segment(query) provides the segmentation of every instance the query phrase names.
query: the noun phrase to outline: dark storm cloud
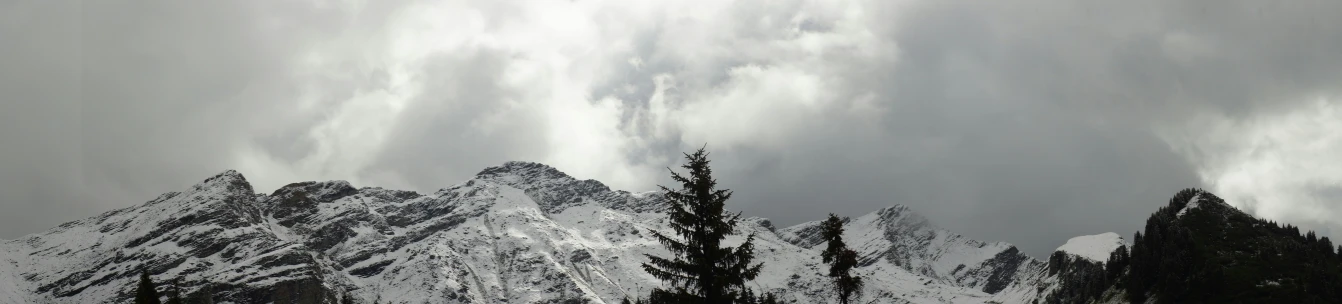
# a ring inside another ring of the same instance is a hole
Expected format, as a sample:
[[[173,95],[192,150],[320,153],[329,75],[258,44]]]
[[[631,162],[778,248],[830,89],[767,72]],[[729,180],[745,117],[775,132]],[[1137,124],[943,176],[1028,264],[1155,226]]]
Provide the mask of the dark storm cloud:
[[[20,47],[0,48],[3,141],[0,237],[11,238],[171,192],[228,167],[242,170],[261,190],[297,180],[348,179],[361,186],[404,187],[426,192],[462,181],[483,167],[514,159],[546,162],[572,174],[640,192],[669,182],[662,168],[679,164],[680,153],[708,143],[722,185],[737,190],[737,208],[783,225],[819,219],[828,212],[857,216],[891,204],[907,204],[944,227],[982,240],[1011,242],[1040,257],[1072,236],[1113,231],[1127,235],[1179,188],[1208,186],[1209,159],[1227,152],[1212,147],[1192,153],[1177,148],[1208,132],[1188,122],[1202,114],[1239,122],[1298,110],[1320,96],[1337,96],[1342,78],[1342,21],[1342,2],[1316,0],[1267,3],[1256,1],[956,1],[891,1],[667,3],[614,2],[601,5],[426,2],[162,2],[58,4],[6,3],[0,34]]]
[[[22,3],[0,2],[0,36],[6,45],[0,48],[0,153],[0,201],[5,211],[0,213],[0,231],[3,237],[11,237],[51,227],[54,222],[85,217],[88,213],[79,214],[68,211],[83,209],[89,198],[78,191],[80,180],[79,146],[77,127],[80,123],[80,108],[78,87],[79,75],[78,5],[70,3],[44,2]],[[41,30],[41,35],[32,34],[33,30]],[[46,14],[51,12],[68,12],[63,14]],[[42,25],[36,29],[28,25]]]
[[[1341,24],[1323,12],[1342,11],[1342,3],[1320,1],[1273,4],[1254,2],[1092,2],[1024,1],[993,3],[970,1],[937,1],[890,13],[902,20],[887,25],[902,54],[898,63],[871,73],[855,84],[881,92],[881,102],[892,107],[883,127],[869,134],[853,134],[840,116],[823,118],[835,131],[814,130],[800,134],[782,151],[750,151],[729,159],[761,164],[734,170],[742,200],[751,201],[749,210],[787,222],[810,220],[825,212],[859,215],[889,202],[910,205],[944,227],[981,239],[1011,241],[1040,257],[1071,236],[1112,231],[1128,234],[1179,188],[1203,186],[1191,164],[1160,138],[1156,128],[1177,124],[1196,111],[1223,112],[1234,117],[1288,109],[1310,101],[1309,97],[1337,91],[1342,75],[1337,49],[1342,51]]]

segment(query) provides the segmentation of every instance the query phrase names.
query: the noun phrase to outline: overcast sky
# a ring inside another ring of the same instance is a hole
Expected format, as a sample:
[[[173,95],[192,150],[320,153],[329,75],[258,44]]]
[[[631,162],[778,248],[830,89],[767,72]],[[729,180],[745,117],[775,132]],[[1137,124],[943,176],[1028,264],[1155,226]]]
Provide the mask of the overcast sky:
[[[855,217],[895,203],[910,206],[944,228],[981,240],[1010,242],[1041,258],[1072,236],[1113,231],[1129,236],[1179,189],[1204,186],[1251,213],[1336,235],[1342,231],[1342,17],[1342,1],[973,0],[507,1],[63,1],[0,1],[0,238],[11,239],[180,190],[225,169],[238,169],[263,193],[294,181],[343,179],[356,185],[431,191],[464,181],[484,167],[512,160],[541,161],[579,178],[600,180],[617,189],[644,191],[669,182],[665,168],[680,163],[680,153],[707,144],[721,185],[738,191],[731,207],[785,225],[820,219],[829,211]]]

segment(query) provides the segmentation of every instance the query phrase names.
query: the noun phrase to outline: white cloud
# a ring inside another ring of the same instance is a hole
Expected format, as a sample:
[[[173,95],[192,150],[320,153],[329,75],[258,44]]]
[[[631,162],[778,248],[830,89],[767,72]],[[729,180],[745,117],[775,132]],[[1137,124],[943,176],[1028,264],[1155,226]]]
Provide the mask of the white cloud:
[[[825,84],[815,75],[789,66],[773,67],[762,67],[752,65],[734,68],[729,72],[730,80],[718,89],[702,95],[675,114],[680,129],[684,130],[683,141],[689,143],[701,142],[710,143],[721,149],[729,149],[741,144],[754,144],[766,148],[780,148],[783,140],[797,128],[804,128],[815,122],[807,116],[816,115],[829,100],[822,96]]]
[[[1199,175],[1212,190],[1230,203],[1262,217],[1295,223],[1323,224],[1336,233],[1342,229],[1342,167],[1342,162],[1336,161],[1342,153],[1342,104],[1335,100],[1322,98],[1315,102],[1282,112],[1268,113],[1241,119],[1233,119],[1222,116],[1206,115],[1189,121],[1184,135],[1166,137],[1199,167]]]
[[[653,175],[674,160],[655,156],[631,157],[657,143],[676,142],[693,147],[708,141],[723,149],[744,145],[762,148],[783,146],[789,133],[829,111],[871,119],[873,92],[854,92],[842,87],[845,67],[893,61],[893,44],[874,35],[861,2],[839,1],[656,2],[650,1],[495,3],[445,1],[412,3],[387,10],[385,19],[367,15],[368,5],[346,3],[339,6],[345,15],[344,31],[313,43],[293,62],[293,77],[306,88],[294,96],[296,116],[312,118],[305,124],[280,121],[268,129],[300,128],[311,146],[297,161],[287,162],[252,144],[240,149],[235,166],[268,176],[348,179],[357,183],[372,180],[395,183],[405,180],[391,172],[370,170],[401,119],[407,119],[412,103],[490,103],[506,105],[469,116],[469,133],[504,136],[494,131],[520,117],[539,117],[546,149],[539,160],[583,178],[597,178],[620,188],[651,189]],[[482,53],[497,54],[503,68],[499,75],[448,74],[452,77],[497,77],[485,80],[510,93],[496,100],[458,100],[425,95],[428,75],[453,73],[431,63],[444,58],[463,58]],[[601,87],[618,87],[623,96],[597,96]],[[261,189],[279,187],[278,181],[258,183]],[[650,83],[653,89],[639,92],[638,83]]]

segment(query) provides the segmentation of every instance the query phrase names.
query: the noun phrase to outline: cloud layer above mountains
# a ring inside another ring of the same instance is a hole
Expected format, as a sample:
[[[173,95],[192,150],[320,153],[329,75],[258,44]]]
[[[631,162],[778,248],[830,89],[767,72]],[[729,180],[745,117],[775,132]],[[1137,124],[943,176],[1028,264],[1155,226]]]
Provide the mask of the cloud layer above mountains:
[[[1312,0],[1266,3],[1259,1],[864,1],[346,1],[135,1],[128,3],[17,1],[0,5],[0,118],[0,237],[11,238],[112,209],[134,205],[228,168],[242,171],[262,192],[299,180],[345,179],[357,185],[430,191],[463,181],[482,168],[509,160],[541,161],[580,178],[598,179],[618,189],[642,191],[667,183],[666,167],[678,165],[680,153],[708,144],[721,184],[738,191],[734,208],[787,225],[820,218],[827,212],[856,216],[892,204],[907,204],[943,227],[982,240],[1012,242],[1040,257],[1072,236],[1112,231],[1128,235],[1181,187],[1205,187],[1256,214],[1338,235],[1342,226],[1342,68],[1342,1]]]

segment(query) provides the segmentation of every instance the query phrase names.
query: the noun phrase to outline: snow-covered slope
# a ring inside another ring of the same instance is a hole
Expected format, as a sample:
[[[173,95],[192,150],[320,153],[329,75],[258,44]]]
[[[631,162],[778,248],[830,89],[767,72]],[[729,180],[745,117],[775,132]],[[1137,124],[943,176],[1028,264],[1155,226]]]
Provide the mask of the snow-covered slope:
[[[267,194],[256,194],[241,174],[229,170],[181,192],[167,193],[147,203],[60,226],[47,232],[0,243],[0,303],[120,303],[128,300],[138,271],[145,268],[161,286],[174,280],[189,298],[210,297],[217,303],[611,303],[645,294],[660,283],[641,269],[646,254],[667,254],[649,235],[649,229],[668,233],[660,195],[612,190],[596,180],[578,180],[543,164],[511,162],[484,170],[466,182],[428,194],[375,188],[356,188],[344,181],[294,183]],[[1044,265],[1006,243],[984,243],[938,229],[906,207],[894,206],[851,220],[845,238],[862,256],[857,272],[867,278],[865,298],[876,303],[1029,303],[1057,284]],[[784,295],[782,299],[800,303],[822,303],[833,297],[820,258],[816,221],[778,230],[767,219],[751,218],[740,223],[741,234],[728,239],[729,245],[744,240],[744,233],[755,233],[757,259],[767,265],[752,287]]]
[[[1109,232],[1100,234],[1074,237],[1070,239],[1055,251],[1067,253],[1089,259],[1093,261],[1104,262],[1108,260],[1111,253],[1113,253],[1118,247],[1128,245],[1118,233]]]
[[[24,286],[25,281],[20,279],[18,272],[18,262],[13,256],[14,249],[9,244],[0,244],[0,303],[28,303],[33,301],[28,299],[32,293],[29,289]]]

